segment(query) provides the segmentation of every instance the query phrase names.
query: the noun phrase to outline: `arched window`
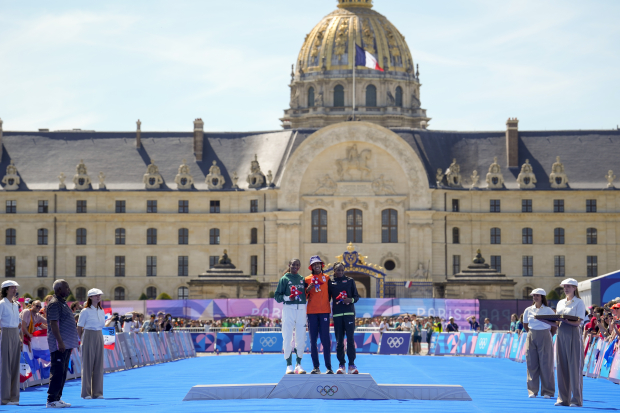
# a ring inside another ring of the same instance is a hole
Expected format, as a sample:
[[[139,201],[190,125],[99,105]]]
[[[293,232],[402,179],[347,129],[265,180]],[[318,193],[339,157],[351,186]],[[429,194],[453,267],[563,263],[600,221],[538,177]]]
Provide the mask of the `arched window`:
[[[44,287],[41,287],[37,289],[37,299],[43,301],[44,299],[48,294],[48,289]]]
[[[38,245],[48,245],[48,230],[46,229],[39,229],[38,232]]]
[[[77,287],[75,293],[77,294],[75,294],[77,301],[82,302],[86,301],[87,299],[86,293],[87,294],[86,288],[82,287]]]
[[[392,209],[387,209],[382,211],[382,243],[398,243],[398,214],[396,210]],[[361,233],[361,227],[360,230]]]
[[[178,244],[181,245],[187,245],[188,243],[188,233],[189,233],[187,228],[180,228],[178,231]]]
[[[188,287],[179,287],[178,290],[178,299],[181,300],[185,300],[189,298],[189,292]]]
[[[377,105],[376,92],[376,87],[373,85],[368,85],[366,88],[366,106],[369,107],[376,107]]]
[[[16,245],[16,230],[12,228],[8,228],[7,230],[6,228],[6,235],[5,244],[8,245]]]
[[[565,244],[565,230],[562,228],[555,228],[554,231],[554,244]]]
[[[597,229],[595,228],[587,228],[587,244],[597,244]]]
[[[156,299],[157,295],[157,288],[152,286],[151,287],[147,287],[146,291],[147,299],[152,300]]]
[[[114,290],[114,300],[125,300],[125,289],[122,287],[116,287]]]
[[[87,230],[84,228],[78,228],[76,231],[76,245],[86,245],[87,243]]]
[[[149,228],[148,230],[147,228],[147,245],[156,245],[157,243],[157,229],[153,228]]]
[[[530,299],[531,297],[530,295],[533,290],[531,287],[527,286],[523,288],[523,299]]]
[[[531,228],[523,228],[522,231],[522,244],[533,244],[533,229]]]
[[[315,105],[315,100],[314,89],[315,88],[311,87],[308,89],[308,93],[307,106],[310,107],[314,107]]]
[[[257,228],[252,228],[251,231],[251,236],[250,243],[253,244],[257,244],[258,242],[258,232]]]
[[[125,235],[126,233],[124,228],[117,228],[115,231],[115,245],[125,245]]]
[[[363,241],[362,235],[363,225],[363,218],[362,211],[358,209],[352,209],[347,211],[347,238],[346,242],[362,243]]]
[[[491,228],[490,233],[490,243],[493,244],[501,244],[501,229],[499,228]]]
[[[395,94],[395,105],[398,107],[402,107],[403,105],[403,92],[401,87],[399,85],[396,89]]]
[[[452,231],[452,243],[455,244],[460,244],[460,232],[459,228],[455,227],[454,227]]]
[[[344,88],[342,85],[338,85],[334,87],[333,96],[334,103],[333,106],[336,107],[344,107]]]
[[[312,227],[312,233],[311,237],[312,243],[327,243],[327,211],[323,209],[316,209],[312,211],[311,225]]]
[[[211,229],[210,228],[209,234],[210,240],[210,244],[213,245],[219,245],[220,243],[220,230],[215,228]]]

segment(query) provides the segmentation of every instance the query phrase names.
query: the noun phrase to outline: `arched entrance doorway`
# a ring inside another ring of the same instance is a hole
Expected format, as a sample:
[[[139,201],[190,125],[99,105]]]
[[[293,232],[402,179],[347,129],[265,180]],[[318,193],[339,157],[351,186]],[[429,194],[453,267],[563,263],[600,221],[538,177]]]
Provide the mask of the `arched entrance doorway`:
[[[382,267],[365,262],[366,256],[359,255],[352,243],[348,243],[347,251],[337,257],[337,261],[343,263],[345,267],[345,274],[355,280],[358,291],[361,298],[371,298],[374,292],[375,298],[383,298],[384,294],[384,282],[385,274]],[[333,277],[333,264],[329,264],[324,270],[325,273]]]

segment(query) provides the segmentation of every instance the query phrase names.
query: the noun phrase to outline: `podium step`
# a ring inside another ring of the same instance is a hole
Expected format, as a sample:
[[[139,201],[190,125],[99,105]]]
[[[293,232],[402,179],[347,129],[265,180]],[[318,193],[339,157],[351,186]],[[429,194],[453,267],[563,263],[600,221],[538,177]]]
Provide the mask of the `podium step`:
[[[370,374],[346,375],[315,375],[307,374],[303,375],[284,375],[278,384],[207,385],[199,385],[192,387],[183,401],[202,400],[248,399],[317,399],[350,400],[358,399],[371,400],[384,400],[393,399],[471,401],[470,397],[463,387],[459,385],[447,385],[377,384]]]

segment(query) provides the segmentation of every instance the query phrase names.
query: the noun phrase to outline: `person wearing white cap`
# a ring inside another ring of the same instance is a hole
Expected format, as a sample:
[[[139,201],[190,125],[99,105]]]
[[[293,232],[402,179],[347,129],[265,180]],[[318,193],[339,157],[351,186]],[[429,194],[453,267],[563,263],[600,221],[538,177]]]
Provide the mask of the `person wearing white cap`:
[[[101,305],[101,298],[103,293],[100,289],[93,288],[88,291],[88,296],[85,308],[79,313],[78,328],[78,333],[82,342],[81,397],[85,399],[103,399],[104,350],[104,343],[102,329],[106,324],[104,311]],[[111,318],[107,323],[111,324]]]
[[[536,315],[551,315],[555,314],[552,309],[548,306],[545,289],[540,288],[536,288],[530,294],[533,298],[533,305],[525,309],[523,316],[524,329],[527,333],[526,350],[527,380],[527,387],[530,398],[535,398],[538,394],[540,388],[542,396],[547,399],[555,396],[555,386],[552,335],[553,331],[550,333],[551,324],[535,318]]]
[[[556,341],[557,351],[557,371],[558,397],[556,406],[582,407],[583,403],[583,374],[584,356],[583,343],[581,339],[580,325],[586,316],[586,308],[584,302],[580,299],[578,291],[578,283],[575,279],[569,278],[562,281],[561,286],[563,287],[566,298],[558,302],[556,309],[557,315],[569,315],[578,317],[578,321],[571,321],[563,319],[560,324]]]
[[[5,281],[1,284],[0,317],[0,326],[1,330],[0,345],[0,383],[1,405],[19,405],[20,391],[20,360],[23,338],[20,326],[19,311],[19,305],[13,301],[18,295],[18,283],[14,281]]]

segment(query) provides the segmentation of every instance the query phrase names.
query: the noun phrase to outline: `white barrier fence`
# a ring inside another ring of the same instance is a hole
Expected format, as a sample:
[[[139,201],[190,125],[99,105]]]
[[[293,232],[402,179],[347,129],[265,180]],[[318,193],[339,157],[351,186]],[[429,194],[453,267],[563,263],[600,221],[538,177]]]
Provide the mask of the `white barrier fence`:
[[[182,331],[174,332],[146,333],[117,333],[114,349],[104,349],[104,372],[108,373],[116,371],[140,367],[188,358],[196,356],[196,352],[189,332]],[[35,365],[40,368],[31,368],[33,375],[22,384],[22,388],[45,384],[49,383],[49,366],[34,360],[32,352],[24,350],[24,358],[29,357],[31,366]],[[81,377],[81,349],[72,349],[70,368],[67,376],[67,380]]]

